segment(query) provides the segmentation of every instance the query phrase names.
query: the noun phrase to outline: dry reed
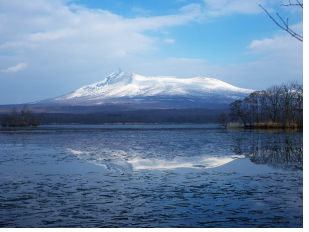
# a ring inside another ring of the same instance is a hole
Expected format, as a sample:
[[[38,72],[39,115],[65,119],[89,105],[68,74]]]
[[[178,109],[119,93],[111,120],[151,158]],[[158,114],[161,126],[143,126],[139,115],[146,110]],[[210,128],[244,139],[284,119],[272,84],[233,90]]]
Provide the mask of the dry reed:
[[[270,129],[281,129],[285,128],[294,129],[298,128],[298,127],[297,123],[292,122],[286,124],[269,121],[270,122],[265,122],[255,123],[252,125],[247,125],[247,127],[252,128]],[[227,124],[228,129],[229,128],[241,128],[245,127],[243,123],[237,122],[231,122]]]
[[[239,128],[244,127],[244,124],[237,122],[231,122],[227,124],[227,127],[230,128]]]
[[[255,123],[254,122],[253,127],[258,128],[297,128],[297,123],[288,123],[286,124],[274,122],[268,121],[270,122],[265,122]]]

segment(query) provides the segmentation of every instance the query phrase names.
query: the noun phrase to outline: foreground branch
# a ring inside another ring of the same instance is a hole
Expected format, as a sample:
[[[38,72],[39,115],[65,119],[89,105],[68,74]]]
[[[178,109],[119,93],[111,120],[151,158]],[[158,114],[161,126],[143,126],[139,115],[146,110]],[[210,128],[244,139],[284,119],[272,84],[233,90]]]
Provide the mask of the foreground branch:
[[[286,24],[284,21],[278,13],[277,14],[277,15],[283,23],[284,25],[285,26],[280,25],[268,12],[267,10],[260,5],[259,5],[268,15],[275,23],[278,26],[282,29],[287,32],[292,36],[302,42],[303,42],[303,36],[300,35],[296,33],[291,29],[289,28],[288,23],[288,18]],[[299,6],[303,7],[302,4],[301,4],[297,1],[300,4],[291,4],[290,2],[290,5],[301,5]],[[283,5],[286,6],[290,6],[288,5]]]
[[[298,4],[291,4],[290,0],[289,0],[289,4],[288,5],[282,4],[280,5],[283,6],[301,6],[299,7],[303,8],[303,4],[302,4],[297,0],[296,0]]]

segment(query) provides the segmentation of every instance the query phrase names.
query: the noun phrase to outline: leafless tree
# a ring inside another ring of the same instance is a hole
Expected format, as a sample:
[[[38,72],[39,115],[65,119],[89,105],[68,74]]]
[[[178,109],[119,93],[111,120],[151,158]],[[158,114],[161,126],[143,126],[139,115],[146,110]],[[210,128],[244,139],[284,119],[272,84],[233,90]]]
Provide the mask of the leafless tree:
[[[19,125],[29,125],[30,118],[31,116],[31,112],[26,105],[25,105],[21,111],[20,122],[19,120]]]
[[[218,123],[224,126],[226,125],[228,117],[227,114],[223,113],[219,115],[221,116],[218,117],[217,123]]]
[[[17,109],[14,105],[14,108],[12,110],[10,118],[11,117],[10,123],[11,121],[11,125],[16,126],[18,125],[20,120],[20,116],[18,114]]]
[[[247,123],[250,122],[250,116],[249,102],[249,98],[245,98],[244,100],[236,100],[236,101],[231,103],[230,106],[230,112],[229,117],[230,117],[232,121],[238,121],[239,117],[245,126],[246,126]]]
[[[295,109],[293,109],[297,112],[296,114],[298,125],[298,126],[302,126],[303,122],[303,85],[297,85],[296,92],[297,92],[296,95],[296,100]]]
[[[246,126],[246,123],[252,124],[256,123],[267,122],[271,122],[283,124],[287,126],[292,125],[289,123],[297,123],[298,126],[302,126],[303,116],[303,86],[299,84],[295,81],[292,81],[286,84],[282,84],[281,86],[273,86],[267,89],[267,91],[256,91],[250,94],[249,96],[242,100],[238,100],[230,104],[230,113],[229,115],[232,121],[237,121],[240,119]]]
[[[260,121],[260,117],[259,113],[261,110],[261,91],[255,91],[249,95],[250,106],[252,114],[252,122],[256,122],[259,123]]]
[[[267,113],[267,120],[265,121],[270,121],[278,123],[280,120],[280,102],[281,98],[282,90],[281,86],[273,86],[269,88],[268,88],[266,92],[265,93],[266,100],[264,106],[265,109]]]
[[[26,106],[24,106],[19,115],[16,107],[13,108],[10,115],[6,115],[5,117],[5,121],[7,121],[1,125],[4,126],[24,126],[37,125],[41,124],[31,115],[31,113],[30,109]]]

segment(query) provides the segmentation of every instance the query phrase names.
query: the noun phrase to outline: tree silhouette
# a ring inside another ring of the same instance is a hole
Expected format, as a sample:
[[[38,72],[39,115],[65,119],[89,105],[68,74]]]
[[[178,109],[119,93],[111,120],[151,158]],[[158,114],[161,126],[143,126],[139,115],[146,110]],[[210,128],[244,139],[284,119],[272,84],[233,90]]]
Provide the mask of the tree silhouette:
[[[217,123],[222,124],[220,125],[225,126],[227,122],[228,117],[226,113],[222,113],[218,118]]]

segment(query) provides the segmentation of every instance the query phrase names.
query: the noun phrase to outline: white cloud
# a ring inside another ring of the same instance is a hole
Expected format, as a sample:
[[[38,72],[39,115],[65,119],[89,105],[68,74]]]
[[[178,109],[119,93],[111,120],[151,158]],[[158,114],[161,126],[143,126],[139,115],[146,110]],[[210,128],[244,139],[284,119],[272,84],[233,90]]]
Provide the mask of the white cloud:
[[[101,59],[120,58],[125,57],[129,54],[134,54],[146,52],[156,49],[156,38],[144,34],[145,31],[162,29],[173,26],[187,24],[188,22],[197,20],[202,15],[199,5],[193,4],[181,8],[178,14],[153,17],[139,17],[132,19],[128,19],[104,10],[94,10],[75,5],[65,6],[63,1],[34,0],[26,3],[22,0],[11,0],[9,1],[0,1],[0,15],[6,19],[2,21],[0,29],[1,36],[0,41],[0,50],[25,53],[30,52],[34,55],[42,55],[43,50],[46,55],[58,53],[60,57],[65,57],[69,58],[79,56],[84,58],[90,56],[94,59]]]
[[[29,65],[26,63],[20,63],[15,66],[11,67],[10,67],[6,69],[0,70],[3,72],[11,73],[12,72],[17,72],[21,71],[27,67]]]
[[[170,38],[169,38],[162,40],[166,43],[175,43],[175,40]]]
[[[288,54],[291,56],[293,54],[298,54],[302,53],[303,49],[303,45],[302,42],[301,42],[289,35],[284,35],[286,36],[277,36],[273,38],[267,38],[260,40],[254,40],[247,48],[250,50],[246,53],[249,54],[267,54],[271,53]]]
[[[183,25],[193,21],[200,21],[206,14],[215,16],[233,13],[257,13],[260,9],[257,4],[267,2],[267,0],[204,0],[206,7],[202,8],[200,4],[190,4],[181,8],[177,14],[152,17],[139,17],[131,19],[122,17],[105,10],[90,9],[73,4],[66,6],[67,0],[57,0],[53,1],[43,0],[34,0],[30,1],[18,0],[0,1],[0,47],[0,51],[22,54],[31,53],[32,59],[45,60],[48,62],[50,57],[58,57],[64,60],[71,61],[75,59],[82,59],[94,62],[100,61],[102,62],[125,58],[131,55],[143,54],[157,49],[157,45],[158,39],[154,36],[145,35],[147,31],[159,31],[164,32],[166,28],[178,25]],[[168,38],[162,41],[168,43],[175,43],[174,39]],[[135,7],[135,11],[141,10]],[[55,63],[56,59],[51,62]]]

